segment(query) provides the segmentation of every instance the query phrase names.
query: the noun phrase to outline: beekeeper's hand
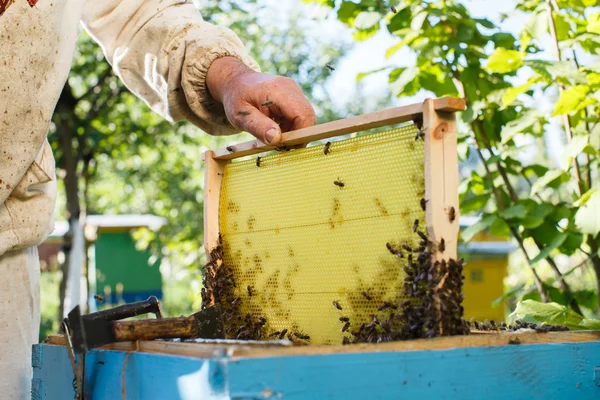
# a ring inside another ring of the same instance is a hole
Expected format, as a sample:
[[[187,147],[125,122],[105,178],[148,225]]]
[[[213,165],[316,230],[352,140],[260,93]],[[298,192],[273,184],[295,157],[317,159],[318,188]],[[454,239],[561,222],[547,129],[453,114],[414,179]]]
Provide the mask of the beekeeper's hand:
[[[223,104],[228,121],[236,128],[250,133],[264,143],[275,144],[281,141],[281,133],[314,125],[316,121],[315,112],[300,88],[291,78],[269,75],[257,72],[249,68],[234,57],[222,57],[212,62],[207,74],[206,83],[212,97]]]

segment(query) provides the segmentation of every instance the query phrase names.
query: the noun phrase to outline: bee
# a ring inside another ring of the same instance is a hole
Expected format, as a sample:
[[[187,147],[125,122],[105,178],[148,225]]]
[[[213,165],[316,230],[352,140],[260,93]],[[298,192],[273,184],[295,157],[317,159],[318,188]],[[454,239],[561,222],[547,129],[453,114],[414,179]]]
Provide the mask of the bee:
[[[423,240],[426,242],[428,242],[428,238],[423,232],[419,231],[417,231],[417,233],[421,238]]]
[[[276,145],[275,148],[278,151],[289,151],[291,150],[287,145],[283,144],[279,145]]]
[[[326,65],[327,69],[329,69],[331,71],[335,71],[335,68],[329,64]]]
[[[393,13],[395,14],[397,13],[397,9],[393,6],[390,7],[390,8]]]
[[[408,245],[406,244],[402,244],[402,248],[408,252],[412,252],[412,248]]]
[[[363,297],[364,297],[368,300],[371,301],[372,299],[372,297],[365,291],[364,291],[361,293]]]
[[[275,331],[268,335],[269,338],[277,337],[282,333],[279,331]]]
[[[383,303],[389,307],[387,308],[393,308],[391,309],[397,310],[398,306],[388,301],[386,301]]]
[[[292,334],[302,340],[310,340],[310,336],[301,332],[296,332]]]
[[[257,325],[261,326],[265,325],[267,321],[265,317],[259,316],[258,319]]]
[[[450,207],[448,214],[449,219],[450,223],[453,223],[456,218],[456,211],[454,207]]]
[[[440,252],[444,252],[445,250],[445,240],[442,238],[439,243],[438,248],[438,249]]]
[[[285,337],[288,331],[288,329],[284,329],[280,332],[279,339],[282,340],[285,338]]]
[[[343,340],[342,344],[344,345],[346,345],[350,344],[350,341],[347,336],[345,336],[344,335]]]
[[[394,250],[390,243],[389,242],[385,244],[388,250],[391,254],[395,255],[401,258],[403,257],[403,253],[399,250]]]
[[[234,152],[234,148],[231,146],[227,146],[226,149],[231,153],[233,153]]]
[[[328,155],[329,154],[331,150],[330,151],[331,142],[327,142],[324,147],[324,151],[323,149],[325,155]]]
[[[417,219],[415,219],[413,226],[413,232],[417,232],[418,227],[419,223],[419,220]]]
[[[341,327],[341,332],[343,332],[347,331],[351,324],[349,323],[351,322],[346,322],[342,328]]]
[[[415,141],[419,140],[420,139],[424,139],[425,134],[424,130],[420,129],[417,133],[415,137]]]
[[[267,108],[274,104],[273,101],[266,101],[266,102],[262,104],[262,106],[267,107]]]
[[[252,297],[253,293],[253,291],[252,286],[248,285],[247,288],[248,296],[251,297]]]
[[[389,308],[389,304],[388,302],[384,302],[384,304],[382,304],[379,308],[378,306],[378,311],[382,311],[387,309]]]
[[[339,188],[343,188],[346,185],[340,180],[339,176],[337,181],[336,179],[333,183],[334,183],[334,185],[341,187]]]
[[[256,166],[259,167],[261,166],[261,157],[259,156],[257,156],[256,161]]]
[[[243,116],[247,116],[251,114],[249,111],[240,111],[236,114]]]
[[[340,318],[339,316],[339,320],[342,322],[347,322],[349,321],[349,317],[345,316],[341,316]]]
[[[335,301],[334,299],[333,304],[338,310],[342,310],[342,308],[340,304],[339,305],[338,301]]]
[[[103,296],[96,294],[95,296],[94,294],[94,299],[98,301],[99,302],[104,302],[105,300]]]
[[[420,205],[423,211],[426,211],[426,203],[429,201],[422,198],[420,201]]]

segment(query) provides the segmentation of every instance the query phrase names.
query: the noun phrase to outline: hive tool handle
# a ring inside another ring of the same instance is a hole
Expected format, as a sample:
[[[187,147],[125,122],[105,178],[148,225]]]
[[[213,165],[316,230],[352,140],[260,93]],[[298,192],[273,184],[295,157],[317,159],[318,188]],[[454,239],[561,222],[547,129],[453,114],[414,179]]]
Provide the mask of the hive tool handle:
[[[159,301],[155,296],[151,296],[147,300],[126,304],[109,309],[84,315],[83,314],[82,318],[89,321],[92,320],[100,320],[113,321],[128,318],[142,314],[153,313],[156,317],[158,319],[162,318],[162,314]]]

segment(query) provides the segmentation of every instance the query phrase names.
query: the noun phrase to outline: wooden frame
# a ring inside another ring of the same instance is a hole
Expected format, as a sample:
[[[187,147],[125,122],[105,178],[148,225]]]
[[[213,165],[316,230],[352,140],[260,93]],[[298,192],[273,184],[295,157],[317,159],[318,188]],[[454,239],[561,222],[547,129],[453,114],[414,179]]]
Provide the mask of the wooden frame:
[[[306,145],[311,142],[361,131],[415,120],[422,115],[426,149],[425,158],[426,186],[426,199],[437,199],[429,202],[427,214],[429,237],[437,241],[444,237],[452,238],[446,244],[449,251],[441,255],[445,258],[456,258],[456,243],[455,238],[458,231],[458,217],[455,224],[446,222],[450,208],[454,207],[456,214],[458,210],[458,166],[455,158],[443,155],[456,153],[456,126],[454,112],[465,110],[465,102],[461,99],[444,97],[437,99],[429,99],[425,102],[381,111],[335,121],[285,133],[279,146],[293,147]],[[253,140],[213,151],[209,150],[203,156],[205,162],[204,211],[204,246],[207,254],[218,245],[219,235],[219,200],[224,167],[230,160],[276,149],[275,145],[269,145],[257,140]],[[435,225],[428,221],[436,221]]]

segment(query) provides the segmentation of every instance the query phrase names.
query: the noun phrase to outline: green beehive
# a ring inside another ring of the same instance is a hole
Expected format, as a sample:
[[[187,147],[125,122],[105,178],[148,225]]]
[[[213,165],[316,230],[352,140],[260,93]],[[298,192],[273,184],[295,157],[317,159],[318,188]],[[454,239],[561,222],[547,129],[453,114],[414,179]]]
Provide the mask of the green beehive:
[[[141,227],[147,227],[151,229],[157,229],[164,224],[164,219],[149,215],[122,215],[116,216],[97,215],[88,217],[86,221],[88,226],[97,227],[97,237],[93,249],[90,276],[93,281],[90,290],[90,295],[99,294],[105,297],[105,302],[112,304],[144,300],[151,296],[162,299],[162,279],[159,267],[161,262],[161,258],[153,259],[149,251],[136,249],[135,242],[131,236],[132,232]]]

